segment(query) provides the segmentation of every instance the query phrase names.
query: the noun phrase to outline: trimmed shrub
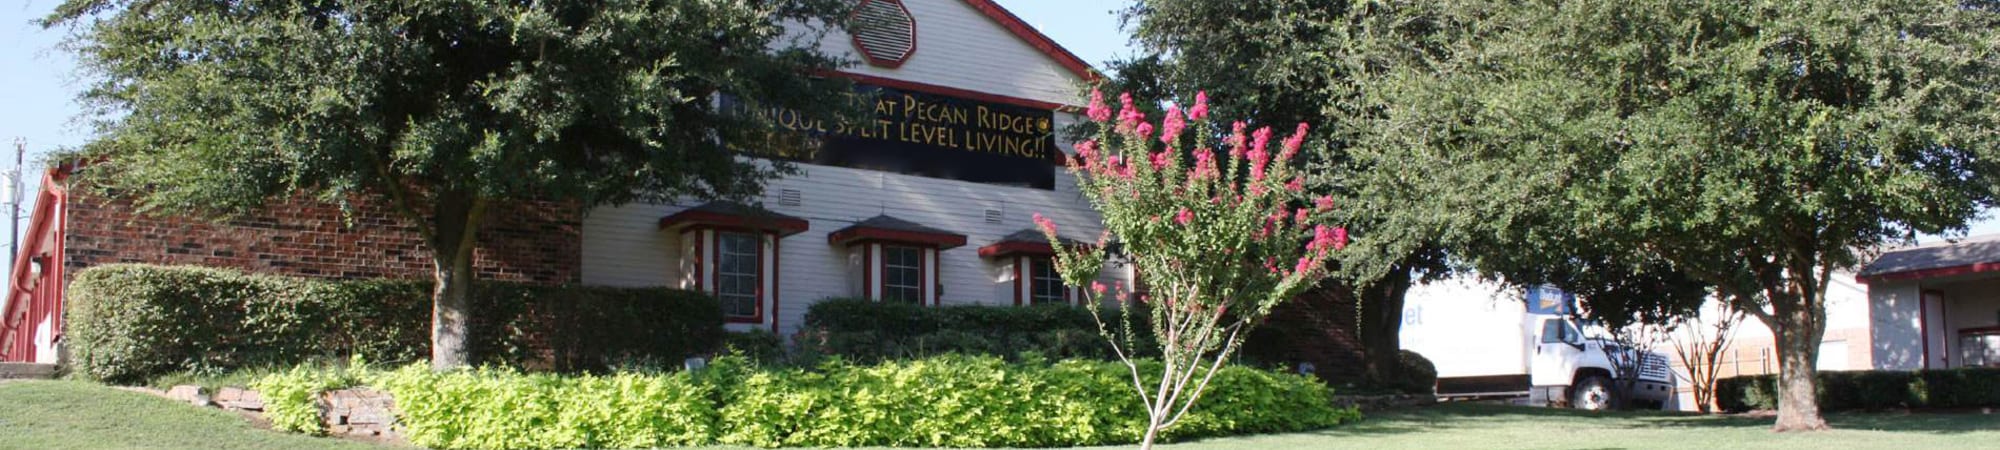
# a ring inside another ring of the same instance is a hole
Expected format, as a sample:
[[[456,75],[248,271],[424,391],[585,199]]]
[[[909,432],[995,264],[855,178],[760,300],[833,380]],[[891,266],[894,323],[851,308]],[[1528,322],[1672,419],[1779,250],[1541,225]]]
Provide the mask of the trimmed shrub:
[[[719,303],[706,293],[664,288],[620,288],[486,283],[476,287],[472,353],[485,362],[558,372],[602,372],[621,365],[658,365],[676,367],[687,357],[719,351],[725,332]]]
[[[312,360],[342,361],[355,357],[369,361],[394,363],[420,360],[428,355],[431,311],[429,282],[384,280],[337,281],[252,274],[226,269],[117,264],[95,267],[79,272],[70,286],[66,319],[74,373],[86,378],[118,383],[135,383],[170,372],[217,373],[249,367],[293,365]],[[602,370],[616,364],[651,358],[677,363],[686,356],[717,350],[723,334],[719,305],[705,294],[660,288],[630,289],[527,286],[501,282],[475,285],[471,347],[477,357],[489,363],[566,371]]]
[[[1434,364],[1420,354],[1409,350],[1400,350],[1398,362],[1399,366],[1398,372],[1403,376],[1393,387],[1406,393],[1427,395],[1435,392],[1438,374]]]
[[[2000,407],[2000,369],[1982,368],[1905,371],[1833,371],[1819,372],[1818,398],[1822,411],[1869,410],[1903,408]],[[1717,385],[1717,402],[1724,411],[1733,412],[1778,408],[1777,375],[1758,375],[1720,379]]]
[[[786,355],[782,339],[777,334],[761,330],[755,330],[746,332],[728,332],[723,341],[724,353],[739,355],[761,363],[776,363],[783,362]]]
[[[903,358],[918,358],[952,353],[1012,357],[1034,355],[1054,359],[1080,358],[1110,359],[1115,357],[1107,341],[1099,334],[1096,322],[1085,308],[1062,305],[1006,306],[970,305],[935,307],[860,299],[828,299],[815,304],[807,311],[797,343],[809,351],[860,362],[873,362]],[[1116,311],[1106,311],[1106,320],[1119,320]],[[1133,327],[1143,334],[1150,328],[1143,323]]]
[[[330,369],[308,366],[298,366],[286,371],[263,376],[250,384],[250,388],[257,391],[266,402],[264,415],[275,429],[321,436],[326,432],[322,424],[317,399],[320,393],[330,390],[343,389],[362,384],[367,372],[366,367],[358,363],[347,367]]]
[[[359,356],[376,361],[407,361],[423,353],[428,339],[428,297],[420,294],[422,287],[413,283],[366,282],[343,285],[209,268],[132,265],[105,265],[79,272],[70,286],[67,311],[67,335],[75,374],[88,378],[116,382],[137,382],[156,375],[180,371],[211,372],[260,365],[290,365],[314,358]],[[418,307],[421,314],[405,321],[397,318]],[[413,324],[421,324],[420,335],[403,331]],[[412,297],[423,299],[416,307],[410,304]]]
[[[613,448],[656,448],[711,443],[717,416],[710,387],[686,373],[655,375],[620,373],[606,376],[580,375],[526,374],[508,369],[483,369],[437,373],[422,365],[413,365],[374,377],[372,384],[394,396],[404,436],[413,444],[429,448],[480,449]]]
[[[449,449],[648,448],[685,445],[1039,447],[1136,443],[1144,428],[1144,415],[1130,389],[1131,376],[1124,364],[1084,360],[1007,362],[996,357],[947,356],[867,366],[833,362],[811,369],[763,369],[737,357],[720,358],[708,369],[692,373],[562,376],[495,369],[434,372],[420,365],[365,377],[368,384],[393,394],[405,436],[418,446]],[[1358,411],[1332,406],[1331,391],[1310,378],[1231,365],[1218,372],[1203,402],[1166,435],[1179,439],[1249,433],[1292,432],[1324,428],[1359,418]],[[310,408],[311,396],[285,395],[270,398],[274,412]],[[297,371],[271,376],[290,380],[262,383],[277,386],[332,384]]]

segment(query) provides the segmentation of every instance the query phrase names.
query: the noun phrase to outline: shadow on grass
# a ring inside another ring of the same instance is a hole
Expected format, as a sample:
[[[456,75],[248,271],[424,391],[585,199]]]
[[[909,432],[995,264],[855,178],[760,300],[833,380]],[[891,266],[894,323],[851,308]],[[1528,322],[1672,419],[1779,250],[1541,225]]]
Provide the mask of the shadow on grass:
[[[1311,433],[1326,436],[1378,436],[1465,429],[1519,427],[1524,425],[1558,427],[1604,427],[1630,429],[1768,429],[1775,419],[1767,416],[1727,415],[1704,415],[1678,412],[1636,411],[1599,413],[1573,410],[1490,404],[1453,403],[1370,413],[1363,421]],[[1829,423],[1834,429],[1951,434],[2000,430],[2000,415],[1975,413],[1887,412],[1863,413],[1836,413],[1828,416]]]

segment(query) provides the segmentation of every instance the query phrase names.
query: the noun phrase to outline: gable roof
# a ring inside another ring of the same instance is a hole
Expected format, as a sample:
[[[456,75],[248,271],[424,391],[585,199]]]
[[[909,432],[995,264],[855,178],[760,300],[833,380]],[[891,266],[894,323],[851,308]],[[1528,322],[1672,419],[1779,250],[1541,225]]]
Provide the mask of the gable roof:
[[[1085,61],[1012,13],[991,0],[962,0],[967,4],[1033,47],[1084,81],[1095,82],[1103,77]]]
[[[927,245],[947,249],[965,245],[967,239],[965,235],[924,225],[884,214],[858,222],[848,227],[833,232],[828,235],[829,244],[848,245],[871,241],[881,241]]]
[[[807,220],[774,212],[763,208],[729,201],[718,200],[709,202],[663,217],[659,222],[660,229],[670,229],[691,226],[701,226],[775,231],[787,236],[808,230],[811,226]]]
[[[1978,235],[1959,241],[1916,246],[1886,252],[1862,268],[1856,278],[1862,282],[1924,279],[1987,272],[2000,272],[2000,234]]]

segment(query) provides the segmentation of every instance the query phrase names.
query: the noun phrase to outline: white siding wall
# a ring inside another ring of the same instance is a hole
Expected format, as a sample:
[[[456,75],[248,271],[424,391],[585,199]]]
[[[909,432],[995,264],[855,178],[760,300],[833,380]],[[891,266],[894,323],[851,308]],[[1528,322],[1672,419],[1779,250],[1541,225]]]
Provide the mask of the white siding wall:
[[[1905,370],[1923,368],[1922,339],[1921,295],[1918,285],[1913,283],[1880,283],[1869,286],[1870,338],[1873,351],[1872,366],[1876,369]]]
[[[903,0],[915,20],[917,33],[916,51],[907,62],[895,69],[870,66],[864,62],[844,70],[853,73],[956,88],[998,95],[1080,106],[1078,94],[1083,82],[1072,73],[1038,50],[961,0]],[[863,60],[854,50],[850,36],[838,29],[825,32],[821,45],[823,52],[859,61]],[[809,27],[797,27],[803,34]]]
[[[967,245],[942,252],[937,276],[944,287],[941,304],[1013,304],[1011,260],[979,258],[976,250],[1018,230],[1033,227],[1031,216],[1039,212],[1057,222],[1064,236],[1093,242],[1101,229],[1097,215],[1076,190],[1068,174],[1059,174],[1058,190],[1007,187],[835,167],[800,164],[803,174],[771,183],[762,202],[773,211],[809,220],[811,230],[785,238],[781,247],[778,316],[780,332],[788,335],[795,330],[810,303],[824,298],[860,295],[859,254],[827,242],[827,234],[882,213],[969,236]],[[583,238],[584,284],[615,286],[672,286],[682,279],[674,236],[657,228],[658,219],[700,203],[689,201],[671,205],[639,204],[593,209],[584,220]],[[785,189],[801,190],[801,207],[778,206],[776,196]],[[1126,282],[1127,278],[1122,270],[1107,269],[1106,282]],[[1000,210],[1004,220],[997,224],[985,222],[986,209]]]

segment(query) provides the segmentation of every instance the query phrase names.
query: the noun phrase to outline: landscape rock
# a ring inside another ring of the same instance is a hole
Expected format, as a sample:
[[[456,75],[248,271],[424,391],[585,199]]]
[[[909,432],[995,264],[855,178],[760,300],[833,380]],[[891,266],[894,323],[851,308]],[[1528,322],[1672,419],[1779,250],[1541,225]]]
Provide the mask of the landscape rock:
[[[394,400],[388,393],[365,388],[354,388],[323,392],[320,397],[323,423],[329,433],[337,435],[362,436],[394,436]]]
[[[214,397],[214,402],[223,408],[239,410],[256,411],[263,411],[264,403],[259,393],[255,391],[233,387],[224,387],[217,392]]]
[[[168,398],[180,401],[184,401],[197,406],[212,406],[213,404],[209,395],[206,389],[200,386],[190,385],[176,385],[169,389],[166,394]]]

